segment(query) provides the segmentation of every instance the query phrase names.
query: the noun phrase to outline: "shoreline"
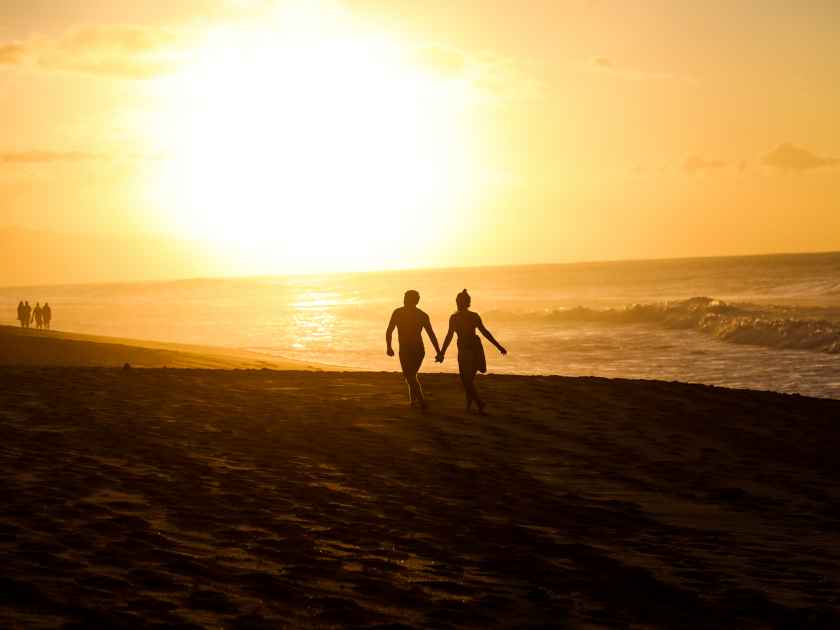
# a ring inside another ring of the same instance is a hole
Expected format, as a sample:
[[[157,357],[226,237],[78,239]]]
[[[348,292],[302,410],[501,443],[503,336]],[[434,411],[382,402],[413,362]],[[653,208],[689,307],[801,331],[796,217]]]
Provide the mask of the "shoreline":
[[[207,346],[94,335],[51,330],[24,329],[19,327],[0,325],[0,365],[12,366],[103,367],[123,366],[126,362],[133,367],[154,368],[158,367],[224,369],[285,369],[345,371],[343,367],[312,362],[296,361],[260,353],[218,346]]]
[[[24,329],[0,324],[0,367],[123,367],[127,362],[131,368],[148,369],[162,368],[183,369],[238,370],[318,371],[336,373],[389,373],[400,375],[399,369],[386,370],[295,360],[252,351],[231,348],[106,336],[51,330]],[[499,373],[491,371],[478,377],[480,381],[489,377],[506,376],[521,378],[589,378],[646,383],[662,382],[705,386],[749,392],[762,392],[823,400],[840,400],[832,397],[767,389],[714,385],[700,381],[552,373]],[[431,376],[444,375],[457,379],[457,372],[436,369],[436,364],[430,362],[420,374],[421,380]]]

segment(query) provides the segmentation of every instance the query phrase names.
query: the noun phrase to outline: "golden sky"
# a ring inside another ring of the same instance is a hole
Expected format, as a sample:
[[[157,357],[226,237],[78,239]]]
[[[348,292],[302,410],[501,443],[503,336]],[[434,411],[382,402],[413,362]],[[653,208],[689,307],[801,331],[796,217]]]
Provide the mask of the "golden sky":
[[[840,4],[832,0],[702,3],[691,1],[515,0],[164,0],[56,3],[51,0],[3,0],[0,11],[0,283],[71,282],[228,274],[243,275],[315,271],[840,250]],[[34,267],[27,260],[34,255],[50,263]]]

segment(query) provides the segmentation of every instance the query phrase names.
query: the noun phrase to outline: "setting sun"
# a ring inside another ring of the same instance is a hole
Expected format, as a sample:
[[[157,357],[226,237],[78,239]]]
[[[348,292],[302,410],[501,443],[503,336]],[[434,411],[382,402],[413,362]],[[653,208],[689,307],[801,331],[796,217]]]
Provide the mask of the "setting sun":
[[[480,168],[471,138],[470,105],[478,98],[471,85],[424,67],[415,50],[386,35],[366,30],[332,7],[278,12],[268,24],[221,29],[208,35],[178,74],[159,82],[167,104],[150,126],[151,142],[164,156],[146,185],[165,222],[181,235],[202,240],[227,253],[242,268],[312,270],[404,262],[404,242],[425,224],[446,231],[454,213],[469,206],[475,194]]]

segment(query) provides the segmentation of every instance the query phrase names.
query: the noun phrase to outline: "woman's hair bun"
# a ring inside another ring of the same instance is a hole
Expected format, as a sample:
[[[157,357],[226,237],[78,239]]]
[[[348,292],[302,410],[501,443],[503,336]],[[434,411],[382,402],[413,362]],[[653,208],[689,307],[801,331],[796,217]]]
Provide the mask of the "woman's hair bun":
[[[456,296],[456,304],[458,304],[459,308],[463,305],[464,307],[468,307],[471,299],[466,289],[465,289]]]

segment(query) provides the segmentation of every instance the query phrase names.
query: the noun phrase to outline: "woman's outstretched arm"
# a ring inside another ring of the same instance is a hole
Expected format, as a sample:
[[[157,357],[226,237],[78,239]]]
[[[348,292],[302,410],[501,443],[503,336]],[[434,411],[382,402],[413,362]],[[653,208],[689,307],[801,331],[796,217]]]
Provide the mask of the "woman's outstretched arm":
[[[495,339],[488,329],[484,326],[480,316],[477,316],[478,320],[477,327],[484,337],[494,345],[499,351],[502,355],[506,355],[507,353],[506,349],[499,343]]]
[[[436,335],[435,334],[428,316],[426,316],[423,326],[426,331],[435,350],[437,356],[441,354],[441,352]]]
[[[442,362],[445,354],[452,340],[454,332],[454,315],[450,317],[449,324],[449,328],[440,351],[438,355],[439,361]]]

